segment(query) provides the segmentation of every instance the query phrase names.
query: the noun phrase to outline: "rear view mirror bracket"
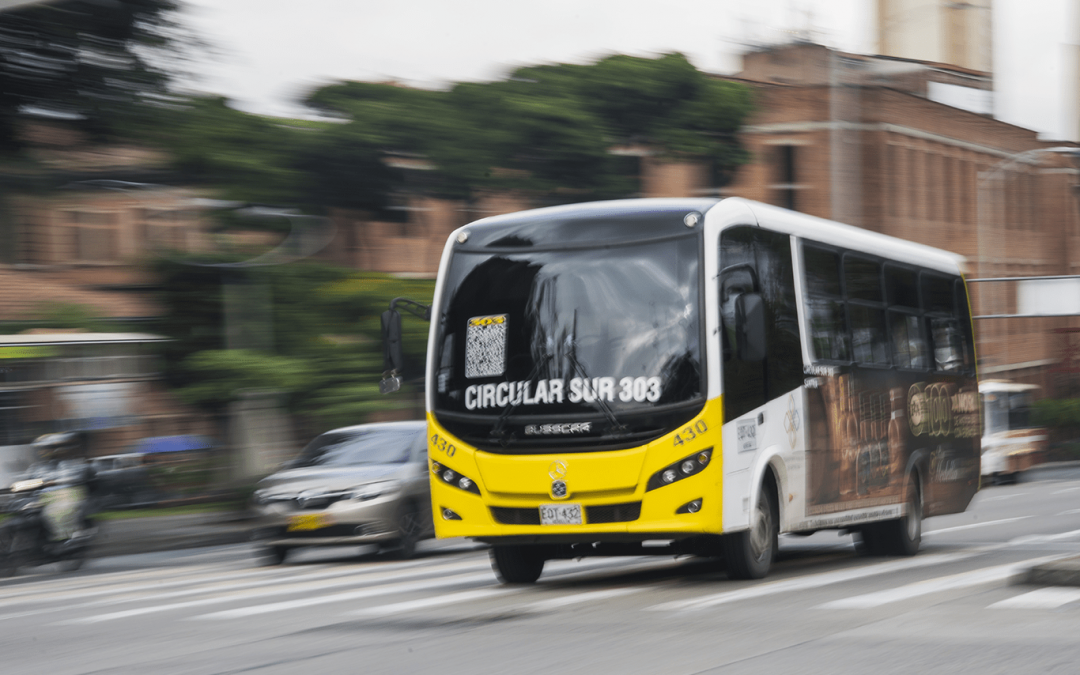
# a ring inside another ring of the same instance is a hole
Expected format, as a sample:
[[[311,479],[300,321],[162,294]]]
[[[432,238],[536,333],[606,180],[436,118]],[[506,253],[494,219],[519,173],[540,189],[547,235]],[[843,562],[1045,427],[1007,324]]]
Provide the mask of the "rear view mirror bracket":
[[[402,341],[401,315],[397,308],[400,304],[403,309],[416,316],[425,320],[430,320],[431,307],[409,299],[400,297],[392,300],[389,309],[381,314],[381,328],[383,344],[384,370],[379,386],[381,394],[388,394],[400,389],[402,382],[401,372],[404,366],[404,359]]]

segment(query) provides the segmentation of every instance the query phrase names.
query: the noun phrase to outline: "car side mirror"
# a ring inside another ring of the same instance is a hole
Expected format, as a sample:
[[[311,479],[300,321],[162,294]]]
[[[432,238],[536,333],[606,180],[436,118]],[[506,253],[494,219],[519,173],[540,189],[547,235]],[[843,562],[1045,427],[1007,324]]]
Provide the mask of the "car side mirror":
[[[738,359],[746,361],[763,361],[766,356],[766,328],[764,303],[759,293],[742,293],[735,300],[736,352]]]

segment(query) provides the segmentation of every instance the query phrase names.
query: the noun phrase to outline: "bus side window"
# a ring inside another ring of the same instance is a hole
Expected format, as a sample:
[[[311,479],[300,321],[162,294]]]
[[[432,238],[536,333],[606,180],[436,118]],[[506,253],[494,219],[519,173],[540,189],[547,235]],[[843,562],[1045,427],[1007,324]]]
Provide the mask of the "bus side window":
[[[876,261],[849,255],[844,255],[844,281],[851,327],[854,359],[857,363],[873,365],[886,366],[890,364],[890,357],[885,323],[884,300],[882,285],[882,267]]]
[[[847,323],[845,307],[842,301],[840,278],[840,258],[837,252],[804,245],[803,256],[806,277],[807,299],[806,303],[809,319],[810,341],[814,360],[851,361],[851,349],[847,334]]]
[[[975,359],[974,352],[974,341],[968,296],[962,279],[956,279],[954,283],[954,292],[956,307],[956,315],[958,319],[962,343],[963,369],[967,372],[974,374]]]
[[[899,368],[924,370],[930,368],[928,344],[922,330],[919,313],[918,276],[916,270],[886,264],[884,268],[886,297],[889,307],[890,340],[894,365]]]
[[[935,360],[936,370],[949,372],[961,369],[964,365],[964,360],[962,339],[957,319],[951,318],[928,318]]]
[[[900,368],[919,369],[925,369],[929,367],[926,343],[921,334],[919,316],[912,314],[908,314],[890,310],[891,341],[894,365]]]
[[[953,284],[951,279],[928,273],[922,273],[920,283],[923,309],[927,314],[926,322],[933,352],[935,369],[946,372],[959,371],[965,364],[963,339],[957,315]]]

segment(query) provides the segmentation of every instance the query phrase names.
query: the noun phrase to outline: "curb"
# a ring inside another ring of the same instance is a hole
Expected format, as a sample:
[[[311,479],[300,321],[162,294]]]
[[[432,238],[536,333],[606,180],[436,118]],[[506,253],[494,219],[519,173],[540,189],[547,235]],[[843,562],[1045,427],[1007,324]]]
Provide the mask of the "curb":
[[[1021,585],[1056,586],[1080,587],[1080,555],[1044,563],[1029,568],[1015,577],[1013,583]]]

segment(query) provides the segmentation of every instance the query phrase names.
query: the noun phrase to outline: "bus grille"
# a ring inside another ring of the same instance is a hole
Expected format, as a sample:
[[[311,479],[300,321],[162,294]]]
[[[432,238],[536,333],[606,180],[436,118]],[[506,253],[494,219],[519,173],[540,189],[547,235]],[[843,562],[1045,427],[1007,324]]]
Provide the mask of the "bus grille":
[[[640,517],[641,502],[624,503],[594,506],[586,506],[586,523],[591,524],[604,523],[627,522],[636,520]],[[496,521],[502,524],[513,525],[540,525],[539,508],[525,508],[491,507],[492,513]]]
[[[630,502],[626,503],[605,505],[586,507],[586,515],[588,523],[607,523],[635,521],[640,517],[641,502]]]

